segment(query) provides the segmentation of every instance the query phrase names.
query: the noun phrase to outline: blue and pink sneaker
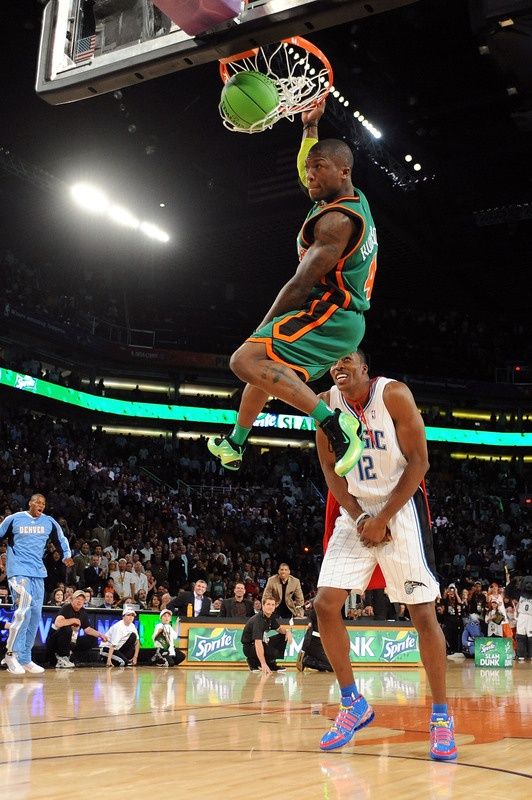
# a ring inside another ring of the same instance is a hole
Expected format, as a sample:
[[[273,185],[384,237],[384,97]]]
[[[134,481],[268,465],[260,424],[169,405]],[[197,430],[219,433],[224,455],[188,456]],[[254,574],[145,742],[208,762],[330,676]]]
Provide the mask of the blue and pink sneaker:
[[[364,697],[361,695],[346,706],[340,703],[339,711],[331,728],[322,738],[320,742],[320,749],[326,751],[336,749],[349,743],[357,731],[370,724],[374,718],[375,714],[373,710]]]
[[[449,761],[457,758],[457,749],[454,737],[454,721],[452,716],[432,713],[430,723],[430,757],[435,760],[440,761]]]

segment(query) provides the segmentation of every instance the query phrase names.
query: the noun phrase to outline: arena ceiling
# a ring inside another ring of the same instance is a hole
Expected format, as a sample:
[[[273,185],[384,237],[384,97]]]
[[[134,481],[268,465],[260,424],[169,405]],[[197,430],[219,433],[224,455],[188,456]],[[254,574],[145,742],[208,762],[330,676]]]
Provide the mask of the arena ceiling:
[[[295,267],[295,234],[309,204],[297,186],[294,165],[301,125],[281,120],[271,131],[251,136],[226,131],[216,110],[221,86],[216,64],[206,64],[99,97],[59,106],[47,105],[34,91],[42,3],[35,0],[2,3],[2,50],[10,56],[9,80],[5,86],[0,141],[0,184],[2,245],[33,263],[47,262],[52,273],[67,274],[89,268],[127,304],[133,325],[180,317],[193,321],[198,308],[211,320],[213,337],[222,337],[229,349],[253,328]],[[371,147],[335,100],[329,102],[320,135],[345,137],[356,150],[355,181],[369,196],[379,228],[380,262],[372,314],[386,306],[526,311],[530,305],[532,242],[532,74],[531,4],[491,1],[419,0],[408,5],[310,35],[332,61],[337,88],[384,133],[377,151]],[[54,180],[69,183],[81,176],[89,176],[171,233],[168,246],[142,244],[135,237],[107,229],[72,210]],[[409,169],[402,157],[409,151],[423,167],[405,190],[394,174],[394,164]],[[519,47],[501,44],[499,34],[510,29]],[[503,7],[514,8],[514,26],[500,26],[510,15]],[[38,181],[42,169],[52,179]]]

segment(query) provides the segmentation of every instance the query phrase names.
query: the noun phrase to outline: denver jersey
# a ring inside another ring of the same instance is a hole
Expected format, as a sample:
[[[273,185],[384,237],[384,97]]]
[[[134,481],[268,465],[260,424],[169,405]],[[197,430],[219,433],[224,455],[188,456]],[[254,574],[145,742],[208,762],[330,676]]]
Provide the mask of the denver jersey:
[[[45,578],[47,573],[43,558],[48,540],[52,542],[63,558],[70,558],[71,554],[68,542],[59,524],[50,516],[43,514],[38,517],[34,517],[27,511],[20,511],[6,517],[0,526],[0,539],[7,537],[7,570],[8,578],[19,576]]]

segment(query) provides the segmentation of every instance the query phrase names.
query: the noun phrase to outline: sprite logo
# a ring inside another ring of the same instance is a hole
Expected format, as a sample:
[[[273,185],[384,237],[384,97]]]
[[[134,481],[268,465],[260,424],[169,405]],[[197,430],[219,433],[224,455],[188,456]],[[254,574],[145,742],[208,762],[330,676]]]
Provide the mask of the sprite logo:
[[[215,654],[220,654],[223,650],[226,657],[228,657],[230,652],[234,652],[237,650],[236,643],[236,634],[240,631],[234,630],[229,630],[225,628],[214,628],[209,637],[196,635],[192,652],[189,658],[201,661],[206,661]]]
[[[486,642],[488,643],[482,644],[480,646],[480,652],[482,655],[486,655],[490,653],[491,652],[496,650],[496,646],[494,642],[490,641]]]
[[[15,387],[17,389],[27,389],[35,391],[37,387],[37,383],[35,379],[30,376],[20,374],[16,374]]]
[[[380,658],[386,662],[393,662],[400,656],[405,653],[411,652],[417,650],[417,637],[407,632],[403,639],[391,639],[383,637],[382,644],[382,650]]]

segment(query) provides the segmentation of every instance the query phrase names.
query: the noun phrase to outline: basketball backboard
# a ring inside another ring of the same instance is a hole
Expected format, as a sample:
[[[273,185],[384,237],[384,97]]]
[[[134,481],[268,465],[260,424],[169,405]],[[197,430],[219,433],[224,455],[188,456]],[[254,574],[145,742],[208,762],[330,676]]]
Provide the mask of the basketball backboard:
[[[53,105],[71,102],[110,92],[164,75],[210,62],[297,35],[307,36],[313,32],[417,2],[417,0],[274,0],[250,0],[235,18],[214,27],[195,37],[188,35],[166,16],[149,0],[50,0],[44,10],[36,85],[37,94]]]

